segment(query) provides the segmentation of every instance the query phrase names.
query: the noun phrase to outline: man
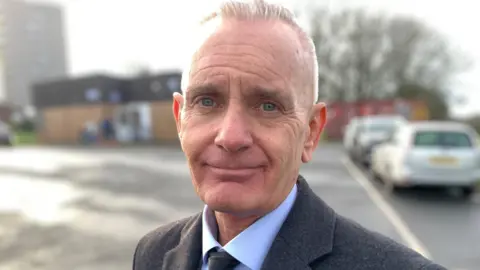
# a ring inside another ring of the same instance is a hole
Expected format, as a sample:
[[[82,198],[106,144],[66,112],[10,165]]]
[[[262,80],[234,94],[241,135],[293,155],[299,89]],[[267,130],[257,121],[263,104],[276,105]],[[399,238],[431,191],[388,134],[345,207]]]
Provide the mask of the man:
[[[187,158],[195,191],[206,205],[202,213],[159,228],[141,239],[135,252],[133,266],[134,270],[177,269],[275,269],[349,269],[443,269],[414,252],[384,237],[366,230],[355,223],[338,215],[313,193],[305,180],[299,174],[300,164],[310,161],[326,121],[325,105],[317,102],[317,65],[314,46],[308,36],[295,22],[291,14],[284,8],[259,1],[249,3],[232,1],[222,5],[219,12],[210,17],[202,24],[208,35],[202,40],[193,55],[189,70],[184,73],[182,84],[183,95],[174,94],[173,111],[182,148]]]

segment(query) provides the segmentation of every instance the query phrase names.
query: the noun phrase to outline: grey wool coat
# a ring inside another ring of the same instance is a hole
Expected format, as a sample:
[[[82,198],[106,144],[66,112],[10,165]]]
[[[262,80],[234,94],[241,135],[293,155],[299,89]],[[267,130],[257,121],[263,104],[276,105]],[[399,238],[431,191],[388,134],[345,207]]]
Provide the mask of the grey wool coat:
[[[276,237],[262,266],[262,270],[309,270],[313,269],[328,270],[445,270],[445,268],[428,260],[412,250],[399,244],[388,238],[364,228],[352,221],[339,215],[325,203],[312,191],[303,177],[299,176],[297,184],[298,188],[297,198],[291,211]],[[145,235],[139,242],[135,251],[133,265],[133,270],[196,270],[200,268],[202,249],[202,214],[198,214],[161,227]]]

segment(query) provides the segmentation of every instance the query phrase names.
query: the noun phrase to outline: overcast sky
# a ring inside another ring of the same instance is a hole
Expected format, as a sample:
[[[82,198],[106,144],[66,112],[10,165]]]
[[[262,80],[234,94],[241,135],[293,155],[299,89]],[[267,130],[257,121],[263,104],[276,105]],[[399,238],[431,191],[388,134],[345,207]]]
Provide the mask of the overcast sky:
[[[51,0],[29,0],[37,2],[50,2],[59,3],[65,9],[68,56],[70,72],[73,76],[101,71],[113,73],[125,73],[132,65],[143,64],[155,69],[182,68],[180,60],[188,41],[188,32],[198,18],[219,0]],[[445,34],[452,43],[471,57],[475,65],[471,71],[458,77],[457,88],[468,93],[469,101],[467,105],[455,108],[455,114],[462,114],[480,112],[480,80],[480,37],[473,27],[480,25],[480,18],[474,1],[466,0],[420,0],[319,0],[315,2],[335,10],[347,7],[364,7],[374,11],[407,14],[418,17]],[[274,2],[280,2],[292,7],[308,0],[270,0]]]

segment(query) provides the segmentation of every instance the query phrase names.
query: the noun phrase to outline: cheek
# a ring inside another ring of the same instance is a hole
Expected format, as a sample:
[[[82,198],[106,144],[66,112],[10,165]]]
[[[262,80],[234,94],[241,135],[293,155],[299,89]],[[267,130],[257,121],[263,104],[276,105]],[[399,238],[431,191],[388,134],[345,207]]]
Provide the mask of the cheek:
[[[182,119],[180,132],[179,133],[179,137],[183,151],[189,160],[194,159],[201,153],[203,149],[207,147],[209,142],[212,135],[211,129],[212,124],[207,123],[199,122],[196,116],[189,113],[187,111]]]
[[[207,134],[217,123],[212,119],[191,111],[186,111],[183,115],[181,125],[181,137],[188,137],[185,139],[191,139],[192,134],[195,136],[200,137]]]
[[[292,164],[292,160],[300,159],[302,150],[303,150],[304,133],[302,129],[302,125],[300,121],[283,121],[273,126],[271,126],[261,131],[263,135],[263,143],[265,151],[267,154],[276,165],[286,169],[286,166],[290,166],[297,163],[293,162]]]
[[[202,141],[203,141],[201,137],[204,133],[201,125],[196,124],[192,115],[187,112],[182,118],[181,126],[180,130],[179,135],[180,142],[183,150],[189,161],[194,153],[199,151],[198,148],[201,147]]]
[[[288,160],[293,166],[297,166],[297,162],[295,161],[300,161],[301,159],[301,155],[303,151],[304,147],[304,142],[305,138],[304,136],[305,132],[304,132],[302,124],[298,121],[299,122],[295,122],[291,123],[288,127],[288,131],[285,133],[288,133],[288,142],[286,142],[288,146],[289,155],[290,159]]]

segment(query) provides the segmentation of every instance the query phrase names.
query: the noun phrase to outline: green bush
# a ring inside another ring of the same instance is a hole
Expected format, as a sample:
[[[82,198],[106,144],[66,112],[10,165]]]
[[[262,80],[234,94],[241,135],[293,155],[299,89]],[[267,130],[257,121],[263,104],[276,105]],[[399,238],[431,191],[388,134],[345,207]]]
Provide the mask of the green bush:
[[[26,120],[19,123],[14,126],[14,128],[15,130],[21,132],[34,132],[35,130],[35,123],[31,120]]]

